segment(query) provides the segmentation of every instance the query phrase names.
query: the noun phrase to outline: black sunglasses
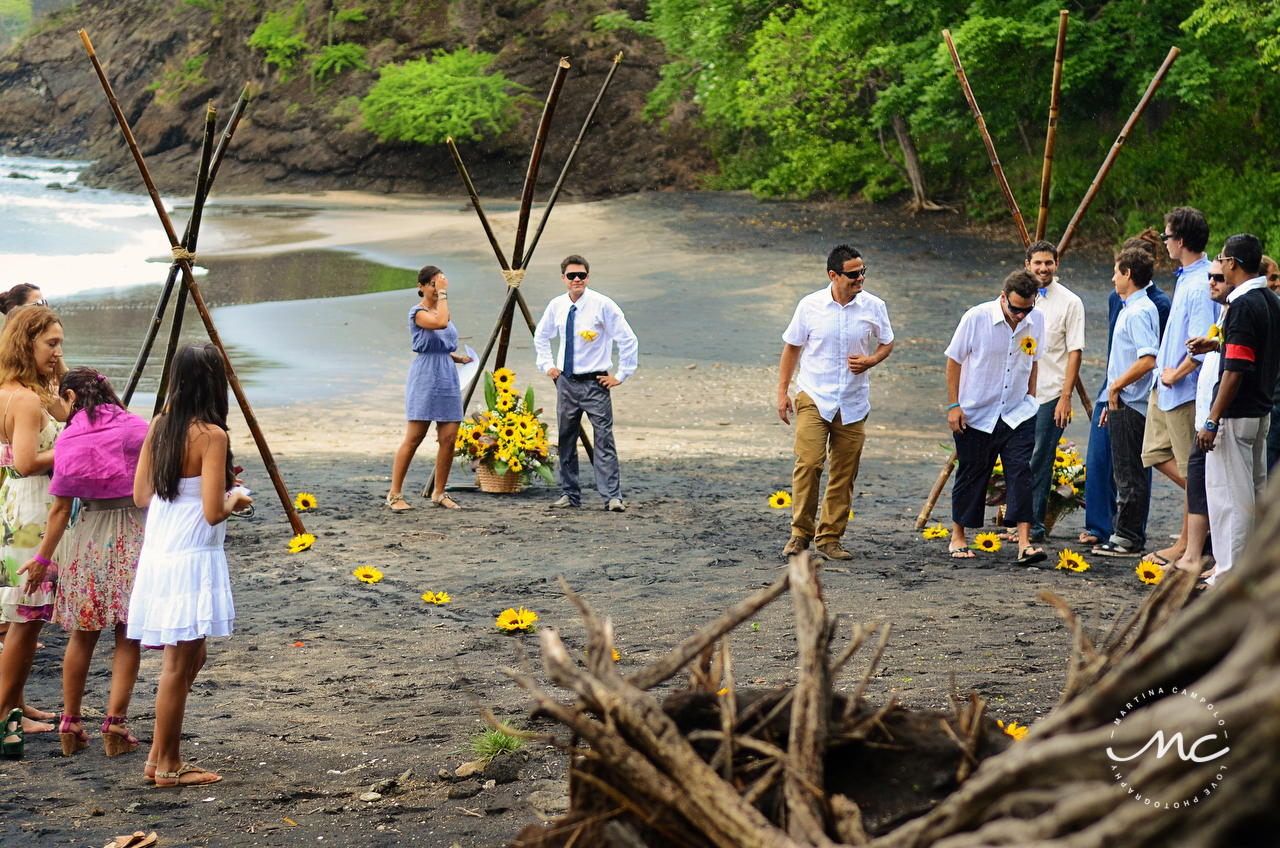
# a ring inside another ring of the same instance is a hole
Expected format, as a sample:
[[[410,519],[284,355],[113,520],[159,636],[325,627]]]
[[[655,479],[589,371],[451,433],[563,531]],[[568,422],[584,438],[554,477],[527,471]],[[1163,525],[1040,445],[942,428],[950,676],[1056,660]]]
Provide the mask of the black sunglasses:
[[[1007,309],[1011,314],[1025,316],[1034,311],[1035,307],[1034,305],[1024,308],[1015,307],[1006,297],[1005,301]]]
[[[839,274],[853,280],[865,278],[868,268],[865,264],[862,268],[851,271],[840,271]]]
[[[1211,283],[1225,283],[1225,275],[1220,273],[1217,274],[1211,273],[1207,275]]]
[[[569,272],[564,275],[568,280],[577,281],[586,280],[589,275],[587,272]]]
[[[1166,242],[1171,239],[1179,238],[1176,234],[1168,233],[1162,233],[1159,237],[1162,242]]]

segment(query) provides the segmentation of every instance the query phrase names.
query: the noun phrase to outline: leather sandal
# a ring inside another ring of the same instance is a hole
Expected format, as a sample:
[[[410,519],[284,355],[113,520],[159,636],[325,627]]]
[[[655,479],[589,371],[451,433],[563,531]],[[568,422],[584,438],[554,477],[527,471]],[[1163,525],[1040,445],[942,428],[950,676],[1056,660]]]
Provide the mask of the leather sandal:
[[[221,781],[222,777],[213,772],[205,770],[190,763],[183,762],[178,770],[174,772],[156,772],[154,785],[158,788],[180,788],[186,786],[195,786],[211,784]],[[198,775],[205,775],[209,779],[199,779],[183,782],[182,777],[189,774]],[[174,781],[171,783],[160,781]]]
[[[158,768],[157,763],[148,761],[144,765],[144,771],[143,778],[144,782],[151,783],[155,783],[155,773]],[[152,773],[147,775],[146,769],[150,769]]]
[[[432,504],[436,507],[451,509],[458,509],[462,508],[446,493],[442,493],[438,499],[433,495],[431,499]]]
[[[81,749],[88,747],[90,739],[87,733],[83,728],[83,717],[79,715],[72,715],[62,714],[59,726],[59,735],[61,742],[63,754],[68,756]],[[72,731],[73,725],[80,725],[80,730]]]
[[[158,843],[158,834],[154,831],[149,834],[145,834],[141,831],[137,831],[132,834],[118,836],[103,848],[150,848]]]
[[[138,738],[128,731],[126,725],[127,717],[108,715],[102,726],[102,735],[106,752],[106,756],[111,757],[121,754],[133,752],[138,746],[139,742]],[[122,734],[112,731],[112,726],[118,726],[126,731]]]
[[[412,510],[412,506],[408,504],[401,493],[388,493],[385,503],[385,506],[395,512],[404,512]]]

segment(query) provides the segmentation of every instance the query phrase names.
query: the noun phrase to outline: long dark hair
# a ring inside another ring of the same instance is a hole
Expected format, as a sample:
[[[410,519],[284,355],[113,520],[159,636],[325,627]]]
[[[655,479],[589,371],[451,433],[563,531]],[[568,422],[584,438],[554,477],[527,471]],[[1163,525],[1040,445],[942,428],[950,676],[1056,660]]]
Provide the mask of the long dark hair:
[[[31,292],[40,291],[39,287],[24,283],[20,283],[0,294],[0,313],[7,315],[14,307],[26,305]]]
[[[68,423],[79,411],[84,411],[91,423],[97,418],[95,412],[99,407],[112,405],[125,409],[124,405],[106,377],[93,368],[86,366],[78,366],[70,370],[63,376],[60,384],[59,393],[65,401],[68,391],[75,392],[76,397],[68,418]]]
[[[154,490],[164,500],[171,501],[177,498],[188,432],[192,423],[205,423],[227,431],[228,399],[228,384],[224,364],[218,349],[210,343],[189,343],[180,347],[173,358],[166,409],[154,425],[156,432],[151,444],[152,473]],[[228,445],[225,464],[225,485],[228,490],[234,485],[235,477],[230,446]]]

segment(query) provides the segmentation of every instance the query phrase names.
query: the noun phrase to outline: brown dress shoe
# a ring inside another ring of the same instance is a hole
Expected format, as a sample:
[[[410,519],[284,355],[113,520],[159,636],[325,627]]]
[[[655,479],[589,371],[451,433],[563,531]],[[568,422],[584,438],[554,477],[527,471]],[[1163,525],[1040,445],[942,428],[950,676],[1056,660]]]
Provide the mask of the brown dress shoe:
[[[828,560],[852,560],[852,555],[845,550],[843,548],[838,541],[831,541],[820,546],[817,551]]]
[[[810,542],[811,541],[802,537],[793,535],[785,547],[782,553],[783,559],[800,553],[808,549]]]

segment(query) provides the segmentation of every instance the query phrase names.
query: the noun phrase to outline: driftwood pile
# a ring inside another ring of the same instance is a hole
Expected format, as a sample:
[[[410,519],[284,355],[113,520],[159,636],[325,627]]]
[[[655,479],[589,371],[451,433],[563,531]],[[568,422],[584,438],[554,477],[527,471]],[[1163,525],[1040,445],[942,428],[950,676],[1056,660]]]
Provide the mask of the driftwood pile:
[[[1206,594],[1194,591],[1195,576],[1172,570],[1129,618],[1121,612],[1104,635],[1096,611],[1089,625],[1049,592],[1040,596],[1061,612],[1075,638],[1066,686],[1058,706],[1015,743],[984,715],[985,702],[975,693],[949,713],[905,711],[892,702],[877,708],[863,702],[864,691],[889,635],[887,626],[860,682],[848,697],[834,691],[832,681],[878,626],[857,627],[848,646],[833,660],[829,653],[835,635],[814,564],[806,555],[792,559],[786,577],[733,607],[654,664],[624,678],[613,661],[612,626],[561,582],[587,627],[588,647],[585,668],[568,652],[553,627],[538,631],[545,670],[552,682],[577,696],[574,704],[562,703],[545,690],[528,667],[507,672],[533,696],[537,713],[568,727],[570,741],[544,737],[570,752],[570,811],[559,819],[526,827],[511,844],[513,848],[612,846],[616,848],[782,848],[841,845],[907,846],[1206,846],[1273,845],[1280,826],[1280,486],[1275,486],[1242,563]],[[795,687],[767,692],[738,690],[725,635],[789,590],[794,604],[800,663]],[[648,690],[687,669],[691,687],[660,702]]]

